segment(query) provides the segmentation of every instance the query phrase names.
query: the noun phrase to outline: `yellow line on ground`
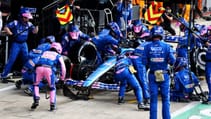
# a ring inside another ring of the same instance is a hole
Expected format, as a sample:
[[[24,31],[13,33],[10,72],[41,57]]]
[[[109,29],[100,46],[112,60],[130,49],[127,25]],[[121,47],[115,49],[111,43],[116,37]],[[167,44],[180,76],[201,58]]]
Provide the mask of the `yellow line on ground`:
[[[130,100],[126,100],[126,102],[132,104],[133,103],[137,103],[137,100],[136,99],[132,99]]]

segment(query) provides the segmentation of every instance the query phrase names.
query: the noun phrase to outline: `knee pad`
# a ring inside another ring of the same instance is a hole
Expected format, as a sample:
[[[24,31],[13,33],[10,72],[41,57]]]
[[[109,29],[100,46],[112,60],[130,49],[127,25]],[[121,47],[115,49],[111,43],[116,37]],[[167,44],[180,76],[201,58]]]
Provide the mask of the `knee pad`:
[[[52,91],[56,89],[55,87],[51,87],[49,88],[51,92]]]
[[[33,83],[34,88],[35,86],[39,87],[39,85],[34,85]]]
[[[33,98],[35,100],[40,100],[40,97],[34,95]]]

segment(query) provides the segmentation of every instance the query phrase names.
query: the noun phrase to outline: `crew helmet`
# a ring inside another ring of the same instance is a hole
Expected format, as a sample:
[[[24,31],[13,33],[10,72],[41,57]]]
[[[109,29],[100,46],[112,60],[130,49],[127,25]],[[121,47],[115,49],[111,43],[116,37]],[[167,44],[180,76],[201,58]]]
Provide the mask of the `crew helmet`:
[[[187,59],[183,57],[178,57],[176,60],[175,64],[174,65],[174,69],[177,70],[182,67],[186,67],[188,63],[187,64]]]
[[[156,37],[161,37],[162,40],[164,33],[163,27],[155,25],[152,29],[151,28],[150,35],[153,37],[151,38]]]
[[[22,18],[23,17],[30,19],[33,19],[33,17],[30,11],[26,8],[22,7],[20,10],[20,14]]]
[[[80,31],[78,26],[73,24],[69,24],[68,29],[69,37],[70,35],[71,39],[77,40],[79,37],[80,32],[79,34]]]
[[[141,30],[142,26],[142,22],[139,18],[138,20],[134,20],[133,26],[133,30],[135,33],[139,33]]]
[[[45,42],[47,42],[51,43],[55,42],[55,36],[51,35],[50,35],[45,38]]]

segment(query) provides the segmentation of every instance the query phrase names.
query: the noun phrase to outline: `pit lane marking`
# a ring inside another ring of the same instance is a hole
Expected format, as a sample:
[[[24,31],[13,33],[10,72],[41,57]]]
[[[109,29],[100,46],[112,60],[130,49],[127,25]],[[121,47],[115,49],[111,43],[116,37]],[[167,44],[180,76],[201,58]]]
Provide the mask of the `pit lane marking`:
[[[171,114],[172,118],[173,118],[189,110],[189,109],[193,109],[192,108],[202,102],[191,102],[191,103],[180,109],[176,111]]]
[[[8,86],[4,88],[0,89],[0,93],[1,92],[15,88],[15,86],[13,84],[12,86]]]

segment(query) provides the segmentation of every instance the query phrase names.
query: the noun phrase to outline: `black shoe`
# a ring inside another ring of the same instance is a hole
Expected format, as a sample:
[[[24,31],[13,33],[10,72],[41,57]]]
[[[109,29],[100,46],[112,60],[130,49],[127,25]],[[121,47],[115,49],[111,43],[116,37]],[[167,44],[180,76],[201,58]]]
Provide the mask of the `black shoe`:
[[[150,104],[145,104],[145,109],[143,110],[147,111],[150,110]]]
[[[144,105],[149,106],[150,106],[150,99],[145,99],[144,101]]]
[[[38,102],[34,102],[31,107],[32,110],[35,110],[39,105],[39,103]]]
[[[8,83],[8,82],[7,78],[1,78],[3,84],[4,83]]]
[[[15,85],[17,89],[21,89],[22,81],[23,80],[19,80],[15,82]]]
[[[56,110],[56,108],[55,104],[51,104],[50,106],[50,110],[48,111],[52,111]]]
[[[184,103],[188,102],[187,103],[191,101],[189,98],[179,98],[179,102],[186,102]]]
[[[118,100],[118,104],[122,104],[125,103],[124,98],[123,97],[119,97]]]
[[[30,88],[26,88],[24,91],[24,93],[30,96],[34,95],[33,94],[32,90]]]
[[[211,104],[211,100],[206,100],[208,101],[203,101],[202,104],[206,104],[210,105]]]
[[[3,82],[1,83],[8,83],[8,80],[6,79],[1,81]]]
[[[142,109],[147,111],[150,110],[150,107],[145,105],[143,104],[145,103],[138,103],[138,109]]]
[[[34,98],[34,102],[31,107],[32,110],[36,109],[39,105],[39,98],[35,99]]]
[[[200,101],[201,100],[200,97],[191,97],[191,99],[189,100],[194,101]]]

